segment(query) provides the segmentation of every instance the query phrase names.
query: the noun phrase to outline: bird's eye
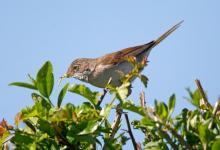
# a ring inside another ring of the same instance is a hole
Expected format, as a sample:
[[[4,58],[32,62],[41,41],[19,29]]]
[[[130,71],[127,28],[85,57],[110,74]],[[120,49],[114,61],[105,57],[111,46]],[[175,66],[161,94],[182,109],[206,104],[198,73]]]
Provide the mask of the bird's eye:
[[[90,72],[90,69],[88,68],[84,71]]]
[[[80,68],[78,67],[80,66],[77,65],[73,66],[73,68],[74,70],[78,70]]]

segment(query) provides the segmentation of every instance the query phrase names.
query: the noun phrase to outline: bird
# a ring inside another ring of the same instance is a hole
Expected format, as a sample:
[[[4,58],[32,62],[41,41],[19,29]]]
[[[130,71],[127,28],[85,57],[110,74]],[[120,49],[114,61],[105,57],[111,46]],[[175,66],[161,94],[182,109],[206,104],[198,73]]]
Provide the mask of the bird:
[[[105,88],[107,84],[111,84],[111,85],[115,87],[118,87],[123,83],[121,82],[122,74],[124,75],[128,74],[133,68],[133,65],[126,60],[126,58],[131,57],[135,57],[137,62],[141,62],[143,59],[148,57],[152,49],[162,41],[166,38],[178,28],[179,28],[183,21],[180,21],[180,22],[176,24],[156,39],[144,44],[127,48],[111,53],[105,55],[100,57],[94,58],[80,58],[76,59],[72,62],[68,68],[66,73],[60,77],[61,81],[64,78],[75,78],[82,81],[90,84],[97,87],[101,88]],[[110,78],[112,82],[108,83]]]

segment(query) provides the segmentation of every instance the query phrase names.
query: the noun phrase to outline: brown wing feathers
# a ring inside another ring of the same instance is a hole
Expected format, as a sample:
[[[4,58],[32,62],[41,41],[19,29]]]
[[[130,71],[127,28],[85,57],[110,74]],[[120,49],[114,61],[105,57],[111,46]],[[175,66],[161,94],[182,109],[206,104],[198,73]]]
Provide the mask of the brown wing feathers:
[[[163,34],[158,38],[157,39],[150,42],[146,44],[132,47],[126,48],[116,52],[109,54],[105,55],[102,59],[105,59],[105,61],[100,61],[102,62],[106,62],[103,64],[108,64],[117,63],[123,60],[124,57],[133,56],[137,56],[137,55],[147,51],[151,49],[157,45],[167,37],[179,27],[183,21],[182,21],[175,25]]]

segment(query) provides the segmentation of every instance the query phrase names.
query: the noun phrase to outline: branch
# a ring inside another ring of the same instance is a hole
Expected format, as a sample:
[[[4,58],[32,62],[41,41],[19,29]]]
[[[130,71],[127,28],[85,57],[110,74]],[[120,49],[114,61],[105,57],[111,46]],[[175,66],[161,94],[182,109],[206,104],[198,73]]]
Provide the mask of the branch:
[[[103,89],[103,93],[100,98],[101,99],[97,102],[97,106],[100,106],[107,92],[107,89],[105,88]]]
[[[144,108],[146,107],[145,94],[143,90],[140,94],[140,105],[143,109]]]
[[[213,109],[212,116],[212,120],[208,127],[210,130],[213,128],[214,119],[216,116],[218,111],[219,111],[220,102],[220,98],[219,96],[217,103],[216,101],[215,105]]]
[[[169,123],[165,122],[159,117],[154,113],[151,114],[153,115],[149,114],[151,115],[147,115],[152,118],[155,122],[159,122],[157,123],[163,125],[166,130],[164,132],[164,128],[163,130],[161,126],[159,126],[157,127],[160,132],[160,133],[164,135],[168,143],[175,149],[179,148],[177,147],[176,147],[175,143],[173,143],[171,138],[170,137],[168,133],[166,133],[166,131],[170,131],[171,134],[178,139],[182,146],[183,144],[187,150],[188,150],[192,149],[190,145],[184,140],[184,137],[179,134],[178,133]]]
[[[127,125],[128,128],[128,132],[131,138],[133,146],[135,150],[139,150],[138,144],[136,142],[131,129],[129,118],[128,119],[128,114],[126,113],[124,113]]]
[[[122,112],[122,108],[121,110],[120,105],[119,103],[116,107],[116,116],[113,123],[111,127],[112,131],[109,136],[109,140],[112,141],[113,140],[116,133],[120,124]],[[105,144],[103,147],[103,150],[108,150],[106,143]],[[114,100],[113,98],[113,101],[110,103],[112,104]]]
[[[166,123],[165,126],[171,133],[173,136],[174,136],[180,141],[181,145],[185,145],[185,148],[188,150],[192,149],[190,145],[184,140],[184,136],[183,138],[180,134],[177,133],[175,129],[171,127],[172,126]]]
[[[100,106],[108,90],[106,89],[108,88],[104,88],[103,90],[103,94],[101,96],[99,101],[98,101],[96,106]],[[112,80],[112,78],[110,77],[106,86],[110,84]]]
[[[171,146],[174,150],[178,150],[178,146],[173,142],[170,136],[167,132],[160,128],[158,128],[159,133],[163,136],[162,137],[166,139],[166,140]]]
[[[195,81],[195,82],[200,93],[205,103],[208,107],[209,108],[213,109],[212,108],[212,107],[210,103],[209,103],[206,95],[200,82],[197,78]]]
[[[112,131],[110,135],[110,139],[111,141],[114,137],[118,129],[119,124],[120,124],[122,112],[122,108],[121,110],[119,103],[116,108],[116,116],[113,123],[111,129],[112,127]]]

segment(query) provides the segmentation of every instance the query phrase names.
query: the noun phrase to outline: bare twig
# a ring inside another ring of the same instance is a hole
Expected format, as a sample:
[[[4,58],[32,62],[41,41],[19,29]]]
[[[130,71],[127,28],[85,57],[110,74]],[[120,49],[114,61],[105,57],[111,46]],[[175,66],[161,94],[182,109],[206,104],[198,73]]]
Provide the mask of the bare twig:
[[[213,113],[213,116],[214,118],[219,110],[220,102],[220,97],[219,97],[217,102],[216,103],[214,107],[213,111],[212,115]]]
[[[197,79],[196,78],[195,82],[200,93],[203,99],[203,100],[208,107],[209,108],[213,109],[212,108],[212,107],[210,103],[209,103],[206,95],[204,91],[200,81]]]
[[[139,147],[137,143],[136,142],[131,129],[130,122],[128,116],[128,114],[126,113],[124,113],[127,125],[128,129],[128,132],[131,138],[133,146],[135,150],[139,150]]]
[[[108,90],[106,89],[108,88],[104,88],[103,93],[100,98],[101,99],[97,102],[97,106],[100,106]],[[112,79],[113,78],[109,78],[107,85],[109,85],[111,83]]]
[[[140,104],[142,108],[145,108],[146,103],[145,98],[145,94],[143,90],[140,94]]]
[[[97,102],[97,106],[100,106],[107,92],[107,90],[108,89],[104,88],[103,93],[100,98],[101,99]]]
[[[160,128],[158,128],[159,133],[163,136],[161,137],[164,137],[166,140],[171,146],[174,150],[178,150],[178,146],[173,142],[169,134],[165,131]]]
[[[180,134],[179,135],[173,127],[170,126],[172,125],[166,124],[165,123],[165,127],[169,130],[170,130],[171,134],[173,135],[180,141],[181,145],[185,145],[185,148],[188,150],[192,149],[191,148],[189,144],[184,140],[184,136],[183,138]]]
[[[217,103],[216,101],[215,105],[213,109],[212,116],[212,120],[208,127],[210,129],[214,128],[213,127],[213,125],[214,119],[216,115],[219,110],[220,102],[220,98],[219,96]]]
[[[172,135],[178,139],[182,146],[183,144],[187,150],[190,150],[191,148],[189,144],[184,140],[184,137],[179,134],[178,133],[169,123],[163,122],[163,120],[161,120],[161,118],[157,116],[154,112],[152,113],[148,112],[148,116],[152,118],[155,122],[158,122],[158,126],[157,126],[159,131],[160,131],[161,134],[163,134],[169,144],[175,149],[177,149],[176,145],[175,145],[167,132],[163,130],[161,126],[160,125],[160,124],[163,125],[166,130],[169,130]]]
[[[117,131],[121,120],[122,110],[120,107],[120,105],[117,105],[116,110],[116,116],[113,123],[111,127],[112,129],[112,131],[110,135],[110,139],[111,141],[114,137]]]
[[[118,129],[120,124],[122,112],[122,108],[121,110],[120,105],[119,103],[116,108],[116,116],[113,123],[111,127],[112,130],[109,136],[109,140],[112,141],[113,140]],[[104,146],[103,145],[103,150],[109,150],[106,144],[106,142]],[[113,101],[110,103],[112,104],[114,100],[113,98]]]

